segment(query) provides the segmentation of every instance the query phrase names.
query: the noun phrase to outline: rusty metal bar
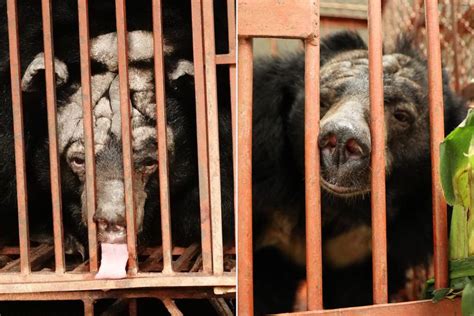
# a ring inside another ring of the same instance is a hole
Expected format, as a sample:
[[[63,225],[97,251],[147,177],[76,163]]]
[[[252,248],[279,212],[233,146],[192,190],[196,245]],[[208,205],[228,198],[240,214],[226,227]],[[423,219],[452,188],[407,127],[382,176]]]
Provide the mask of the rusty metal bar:
[[[319,22],[315,27],[313,36],[306,40],[305,49],[305,163],[305,190],[306,212],[306,270],[308,286],[308,292],[307,301],[309,310],[317,310],[323,308],[322,288],[322,245],[320,176],[320,160],[318,142],[317,144],[320,124],[320,110],[319,75],[320,63]]]
[[[219,145],[218,115],[216,71],[214,15],[213,8],[213,1],[202,1],[203,19],[203,33],[207,35],[204,38],[204,54],[206,85],[207,125],[208,137],[208,145],[209,167],[211,224],[212,246],[213,270],[214,274],[223,274],[223,239],[222,226],[221,193],[220,168]]]
[[[229,64],[235,64],[235,53],[231,53],[227,54],[219,54],[215,56],[215,63],[218,65]]]
[[[194,67],[195,77],[196,113],[197,140],[198,156],[199,191],[201,215],[201,237],[203,264],[203,272],[212,273],[212,246],[211,221],[209,187],[209,172],[208,149],[206,95],[206,86],[204,64],[204,36],[202,26],[202,0],[192,0],[192,19]]]
[[[169,178],[167,147],[167,125],[166,114],[165,77],[163,45],[162,10],[162,0],[153,0],[153,25],[154,47],[154,60],[156,104],[158,152],[159,176],[160,196],[161,218],[162,239],[163,251],[163,273],[173,273],[172,260],[172,253],[171,221],[170,210],[169,185],[168,176]]]
[[[372,305],[360,307],[347,308],[330,310],[281,314],[275,314],[279,316],[315,316],[319,315],[330,316],[360,316],[373,315],[382,316],[405,315],[415,316],[438,315],[461,315],[461,303],[459,298],[454,300],[443,300],[435,304],[430,300],[419,301],[402,303],[390,304]]]
[[[314,21],[315,17],[315,9],[308,9],[315,4],[316,0],[297,1],[253,0],[238,0],[238,29],[239,36],[266,37],[291,38],[299,38],[303,39],[308,38],[314,33],[314,25],[308,21]],[[269,8],[271,8],[271,14],[266,14],[264,18],[256,18],[256,12],[263,13],[269,12]]]
[[[0,293],[0,299],[3,301],[38,301],[71,300],[81,300],[85,297],[92,300],[111,299],[144,298],[148,298],[152,297],[157,298],[167,298],[171,297],[175,299],[191,298],[198,299],[206,299],[216,297],[212,287],[202,288],[192,287],[180,288],[160,287],[162,288],[144,289],[139,288],[131,289],[125,288],[106,291],[99,290],[87,291],[68,291],[44,292],[15,294],[7,293]],[[229,293],[218,297],[226,297],[231,298],[233,294]]]
[[[31,275],[26,279],[19,277],[22,274],[10,273],[2,274],[0,282],[0,293],[7,293],[11,294],[15,293],[46,292],[57,292],[59,287],[63,291],[96,290],[106,290],[128,288],[169,287],[203,287],[212,286],[235,287],[236,281],[234,272],[225,272],[221,275],[216,276],[205,273],[176,273],[172,275],[142,272],[124,279],[114,280],[95,280],[93,274],[77,274],[67,273],[68,282],[64,282],[64,275],[59,275],[49,272],[37,272]]]
[[[29,235],[28,212],[27,186],[26,175],[25,156],[24,129],[23,110],[21,84],[21,70],[19,54],[18,21],[17,5],[16,0],[7,0],[8,29],[10,66],[11,78],[12,106],[14,134],[15,157],[16,173],[17,199],[19,228],[19,237],[21,264],[21,271],[25,276],[31,272],[29,249],[30,251]]]
[[[435,287],[440,289],[448,286],[448,249],[447,216],[447,207],[444,197],[439,177],[440,158],[439,155],[439,146],[444,138],[444,117],[442,71],[439,28],[438,9],[438,0],[425,0],[425,12],[428,47],[428,70],[429,92],[430,116],[432,186],[433,220],[434,252]]]
[[[94,316],[94,301],[90,299],[85,299],[83,300],[84,308],[84,315],[87,316]]]
[[[336,27],[336,28],[359,29],[366,29],[367,27],[367,20],[365,19],[346,17],[325,16],[321,16],[320,19],[321,26],[324,28],[332,28]]]
[[[209,301],[218,315],[225,316],[234,316],[234,314],[226,302],[223,298],[210,298]]]
[[[380,0],[369,0],[368,17],[369,39],[369,72],[370,94],[370,121],[372,145],[371,158],[371,198],[372,220],[372,244],[373,288],[373,300],[375,304],[380,304],[387,303],[388,298],[387,281],[387,249],[386,226],[386,205],[385,172],[385,153],[384,106],[383,73],[382,56],[383,52],[382,35],[382,13]]]
[[[170,298],[164,298],[166,299],[162,299],[162,301],[164,305],[170,314],[172,316],[182,316],[183,314],[179,309],[174,300]]]
[[[237,94],[236,87],[237,75],[236,64],[237,60],[236,51],[236,31],[235,0],[228,0],[227,3],[228,35],[229,45],[229,53],[233,58],[233,64],[229,65],[230,86],[231,108],[232,139],[233,157],[232,161],[233,171],[234,188],[237,188],[237,175],[236,171],[237,167],[236,163],[237,147],[237,124],[236,120],[237,102]],[[234,210],[237,210],[237,197],[235,193],[234,202]],[[235,223],[237,223],[237,212],[234,212]],[[216,57],[216,63],[217,61],[217,56]]]
[[[52,14],[51,0],[42,0],[42,13],[45,68],[48,122],[49,144],[50,173],[52,198],[53,218],[54,241],[55,249],[55,268],[57,273],[65,273],[65,258],[63,245],[64,235],[63,229],[62,210],[61,185],[60,164],[59,160],[57,127],[56,104],[55,71],[54,58]]]
[[[229,27],[228,26],[229,49],[229,54],[232,58],[232,63],[229,64],[230,95],[230,101],[232,121],[232,157],[236,158],[237,150],[237,130],[236,117],[237,89],[236,85],[237,75],[237,69],[236,65],[237,61],[236,50],[236,44],[237,40],[235,32],[236,27],[235,14],[235,0],[227,0],[227,20]],[[234,174],[234,184],[237,178],[235,172],[236,169],[235,162],[236,159],[232,159]],[[216,63],[219,63],[217,59],[218,59],[219,55],[216,55]]]
[[[115,0],[116,10],[117,32],[118,49],[120,100],[121,126],[122,132],[123,165],[124,169],[125,198],[127,230],[127,240],[129,256],[128,265],[129,271],[132,275],[137,273],[138,267],[137,261],[136,240],[136,216],[133,179],[134,173],[131,127],[131,111],[129,90],[128,59],[128,37],[126,21],[126,0]]]
[[[237,147],[237,160],[238,188],[237,186],[238,206],[238,253],[237,257],[238,269],[238,296],[237,300],[238,304],[237,311],[239,315],[253,315],[253,256],[252,233],[252,117],[253,69],[253,41],[249,38],[239,38],[238,55],[238,74],[239,78],[238,83],[238,117],[237,132],[238,136]]]
[[[131,299],[129,302],[128,307],[129,305],[129,316],[134,316],[138,315],[137,306],[137,300],[135,299]]]
[[[90,49],[89,29],[88,0],[78,0],[79,32],[80,48],[81,70],[81,85],[82,95],[83,117],[84,138],[85,142],[86,182],[86,192],[87,214],[90,271],[95,273],[98,269],[97,236],[95,221],[93,219],[96,209],[95,155],[95,150],[93,122],[93,108],[92,101],[91,78]]]

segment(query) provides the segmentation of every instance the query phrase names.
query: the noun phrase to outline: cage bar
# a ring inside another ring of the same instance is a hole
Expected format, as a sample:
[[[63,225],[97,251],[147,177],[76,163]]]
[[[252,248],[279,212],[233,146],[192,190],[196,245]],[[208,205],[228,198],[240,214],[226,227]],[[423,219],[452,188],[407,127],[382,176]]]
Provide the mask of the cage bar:
[[[21,265],[21,274],[28,274],[31,272],[30,259],[30,250],[28,218],[28,210],[27,187],[26,177],[25,154],[24,131],[23,109],[21,85],[21,70],[19,52],[18,23],[17,5],[16,0],[7,0],[7,7],[8,31],[11,83],[12,103],[14,137],[16,176],[19,233],[19,238]]]
[[[43,35],[44,45],[44,54],[46,85],[47,106],[48,122],[49,146],[50,173],[53,215],[53,223],[55,254],[55,267],[57,273],[65,273],[65,258],[63,245],[64,235],[63,231],[61,187],[61,179],[57,135],[56,97],[55,78],[54,53],[53,40],[53,30],[51,14],[52,14],[51,0],[42,0]]]
[[[136,299],[132,299],[130,300],[128,305],[129,309],[129,316],[136,316],[138,315],[137,306],[137,301]]]
[[[193,42],[193,53],[196,105],[196,117],[197,139],[198,161],[199,191],[201,219],[201,235],[203,266],[203,272],[212,273],[212,246],[211,223],[210,198],[209,191],[209,171],[208,148],[206,96],[204,61],[204,36],[202,26],[202,0],[192,0],[192,20]]]
[[[233,157],[235,157],[236,149],[236,131],[237,125],[235,124],[236,114],[236,57],[236,40],[235,42],[236,35],[235,0],[228,0],[227,3],[228,34],[229,42],[229,55],[232,59],[232,63],[229,64],[230,87],[231,105],[232,127],[233,153]],[[236,169],[234,158],[233,161],[234,175],[235,173],[235,167]]]
[[[170,273],[173,271],[172,262],[172,253],[171,222],[170,209],[168,172],[167,137],[166,101],[164,81],[165,77],[163,45],[162,10],[162,4],[161,0],[153,0],[153,25],[154,47],[154,59],[156,106],[156,117],[158,149],[159,178],[160,196],[162,240],[163,248],[163,273]]]
[[[86,183],[85,187],[86,191],[87,215],[88,236],[90,271],[95,273],[98,269],[97,238],[96,224],[93,218],[96,210],[95,153],[95,149],[93,123],[93,106],[92,101],[91,78],[90,49],[89,29],[88,0],[78,0],[79,33],[80,47],[81,71],[81,82],[83,114],[83,122],[85,146],[86,178]]]
[[[204,38],[204,60],[206,83],[207,126],[208,136],[208,147],[209,167],[211,224],[212,246],[213,270],[214,274],[223,274],[223,249],[221,197],[220,165],[219,148],[218,114],[217,95],[216,63],[215,44],[214,13],[212,1],[202,1],[203,21],[203,31],[206,35]]]
[[[275,314],[279,316],[316,316],[320,315],[329,316],[360,316],[373,315],[382,316],[405,315],[415,316],[434,315],[461,315],[460,299],[451,300],[446,299],[434,304],[431,300],[429,300],[390,304],[383,304],[358,307],[336,309],[320,311],[302,312]]]
[[[306,212],[306,270],[308,286],[307,295],[308,310],[315,310],[323,308],[322,286],[322,235],[320,177],[320,156],[318,143],[318,139],[320,124],[320,98],[319,79],[320,57],[319,34],[319,23],[317,23],[312,36],[306,40],[305,49],[305,150],[305,190]]]
[[[433,222],[435,288],[445,288],[448,284],[448,242],[447,219],[447,206],[444,197],[439,176],[440,172],[440,165],[439,146],[444,138],[444,115],[443,94],[442,71],[438,12],[438,0],[425,0],[425,13],[427,33],[428,51],[428,73],[430,116],[430,125],[432,184]]]
[[[87,316],[94,316],[94,301],[90,299],[85,299],[83,300],[84,308],[84,315]]]
[[[253,315],[253,271],[252,206],[252,118],[253,106],[252,102],[253,92],[253,40],[250,38],[239,38],[238,47],[238,61],[239,65],[238,72],[238,97],[239,101],[238,112],[238,128],[237,132],[238,136],[237,153],[238,169],[237,167],[238,181],[237,193],[238,197],[238,253],[237,257],[238,269],[238,296],[237,300],[238,304],[237,311],[239,315]]]
[[[386,225],[386,205],[385,172],[385,143],[384,110],[383,72],[382,57],[383,53],[382,34],[382,13],[380,0],[369,0],[368,24],[369,32],[369,67],[370,99],[370,121],[372,148],[371,153],[371,198],[372,220],[372,249],[373,283],[373,299],[375,304],[380,304],[387,303],[388,299],[387,272],[387,248]]]
[[[129,88],[128,61],[128,37],[126,21],[126,0],[116,0],[116,14],[117,30],[119,81],[120,97],[120,108],[122,136],[123,162],[124,174],[125,196],[127,231],[127,241],[129,256],[128,265],[129,271],[132,275],[137,273],[138,267],[137,261],[136,240],[136,233],[134,185],[133,180],[134,173],[132,145],[131,124],[130,120],[131,116]]]

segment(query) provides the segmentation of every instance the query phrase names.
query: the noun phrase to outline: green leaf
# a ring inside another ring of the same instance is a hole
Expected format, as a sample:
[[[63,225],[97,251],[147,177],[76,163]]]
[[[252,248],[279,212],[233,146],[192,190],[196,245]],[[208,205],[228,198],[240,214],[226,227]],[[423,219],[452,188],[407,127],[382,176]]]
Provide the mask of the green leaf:
[[[438,302],[448,296],[452,291],[452,289],[448,288],[442,288],[433,291],[433,302]]]
[[[458,183],[459,178],[463,173],[467,176],[466,172],[469,161],[468,155],[472,138],[474,134],[474,110],[470,109],[466,118],[460,125],[445,138],[440,147],[440,158],[441,156],[440,172],[441,182],[447,202],[451,205],[460,204],[458,205],[467,206],[465,203],[469,194],[466,194],[466,188]]]
[[[474,276],[474,256],[469,256],[471,257],[464,258],[462,259],[450,260],[449,268],[450,272],[450,278],[453,282],[455,278],[462,278],[472,276]]]
[[[469,253],[468,242],[468,229],[467,212],[464,207],[457,205],[454,205],[451,221],[450,238],[450,259],[460,259],[468,257]]]
[[[463,316],[474,316],[474,280],[470,280],[465,287],[463,291],[461,304],[462,312]]]

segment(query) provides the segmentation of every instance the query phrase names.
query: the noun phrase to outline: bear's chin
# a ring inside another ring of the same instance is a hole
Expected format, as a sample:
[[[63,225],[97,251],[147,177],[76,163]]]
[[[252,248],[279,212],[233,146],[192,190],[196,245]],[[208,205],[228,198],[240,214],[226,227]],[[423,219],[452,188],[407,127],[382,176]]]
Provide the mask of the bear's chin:
[[[345,198],[361,197],[369,193],[371,189],[370,190],[370,185],[362,186],[344,186],[336,184],[331,184],[321,176],[320,181],[321,187],[327,192],[335,196]]]

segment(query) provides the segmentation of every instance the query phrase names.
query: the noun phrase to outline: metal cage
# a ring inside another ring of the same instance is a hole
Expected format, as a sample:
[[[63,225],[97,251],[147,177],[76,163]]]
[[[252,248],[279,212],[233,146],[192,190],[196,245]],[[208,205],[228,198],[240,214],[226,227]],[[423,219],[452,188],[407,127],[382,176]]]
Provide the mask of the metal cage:
[[[128,250],[129,254],[127,278],[119,280],[95,280],[94,276],[98,269],[98,243],[93,215],[96,207],[96,196],[92,96],[88,4],[88,0],[78,0],[81,75],[86,155],[86,170],[88,221],[89,259],[71,269],[66,269],[61,202],[61,180],[58,152],[53,38],[52,0],[42,0],[42,12],[50,154],[51,185],[53,206],[54,245],[41,245],[31,248],[28,224],[28,204],[26,184],[25,156],[19,42],[17,0],[8,0],[7,4],[14,125],[19,227],[19,246],[0,248],[0,254],[10,256],[14,259],[0,269],[0,301],[39,300],[83,300],[86,315],[94,315],[94,301],[107,298],[131,299],[130,312],[136,315],[136,298],[149,297],[160,299],[172,314],[176,315],[180,313],[172,299],[179,298],[209,298],[220,314],[231,314],[230,310],[220,297],[233,297],[236,290],[236,270],[226,262],[227,258],[235,259],[235,249],[223,249],[222,230],[217,103],[216,67],[220,64],[229,68],[232,100],[232,112],[235,113],[236,83],[235,4],[233,0],[227,1],[227,12],[229,45],[227,54],[216,54],[215,50],[213,1],[191,0],[196,102],[196,112],[200,200],[202,245],[194,244],[186,248],[173,247],[171,236],[166,135],[165,98],[163,59],[162,0],[150,0],[150,9],[153,13],[154,65],[156,100],[159,173],[162,229],[162,247],[148,248],[141,253],[137,251],[136,231],[134,211],[130,108],[129,103],[126,8],[126,0],[115,0],[116,10],[121,108],[121,116]],[[54,257],[54,271],[41,270],[41,264]],[[146,258],[139,262],[138,255]]]

